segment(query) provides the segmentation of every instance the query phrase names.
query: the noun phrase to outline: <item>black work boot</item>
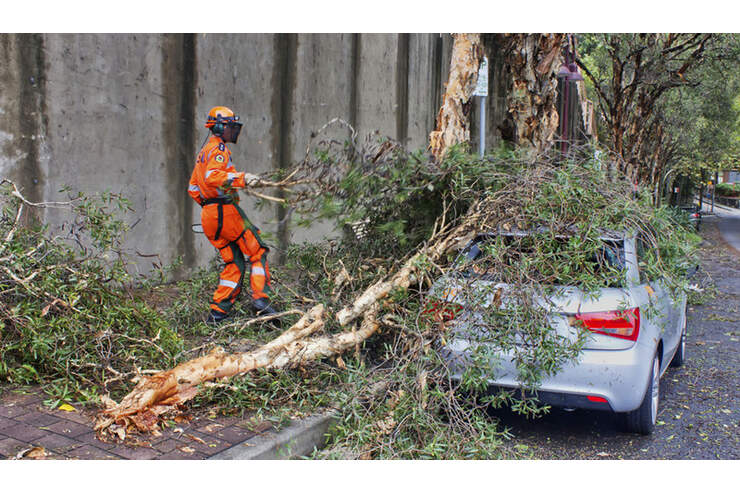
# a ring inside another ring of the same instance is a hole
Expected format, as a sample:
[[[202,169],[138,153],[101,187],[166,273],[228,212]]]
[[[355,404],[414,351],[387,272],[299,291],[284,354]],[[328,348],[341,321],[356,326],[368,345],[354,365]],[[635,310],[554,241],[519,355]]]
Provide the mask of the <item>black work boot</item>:
[[[218,326],[222,321],[228,317],[228,315],[224,313],[212,309],[208,316],[206,320],[206,324],[210,326]]]
[[[271,305],[268,298],[260,298],[252,301],[254,302],[252,304],[255,311],[258,316],[272,315],[277,313]]]

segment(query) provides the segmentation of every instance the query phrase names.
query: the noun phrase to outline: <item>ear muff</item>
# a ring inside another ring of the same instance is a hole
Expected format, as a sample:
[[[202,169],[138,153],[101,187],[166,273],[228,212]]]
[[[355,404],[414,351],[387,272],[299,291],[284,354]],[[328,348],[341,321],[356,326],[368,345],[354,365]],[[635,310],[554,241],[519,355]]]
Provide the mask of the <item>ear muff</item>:
[[[219,136],[223,135],[224,129],[224,124],[219,122],[220,123],[215,123],[212,128],[212,131],[214,135]]]

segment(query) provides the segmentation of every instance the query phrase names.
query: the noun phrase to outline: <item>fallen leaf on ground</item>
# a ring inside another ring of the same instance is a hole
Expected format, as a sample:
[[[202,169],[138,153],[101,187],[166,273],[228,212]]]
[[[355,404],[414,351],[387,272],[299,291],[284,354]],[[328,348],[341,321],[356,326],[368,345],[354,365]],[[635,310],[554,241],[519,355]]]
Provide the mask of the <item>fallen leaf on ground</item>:
[[[73,412],[77,410],[72,406],[70,404],[64,403],[65,404],[60,405],[58,409],[69,412]]]
[[[203,444],[206,444],[206,442],[200,438],[190,434],[183,435],[193,440]]]
[[[195,449],[191,448],[192,447],[185,446],[185,447],[178,448],[183,452],[191,454],[195,452]]]

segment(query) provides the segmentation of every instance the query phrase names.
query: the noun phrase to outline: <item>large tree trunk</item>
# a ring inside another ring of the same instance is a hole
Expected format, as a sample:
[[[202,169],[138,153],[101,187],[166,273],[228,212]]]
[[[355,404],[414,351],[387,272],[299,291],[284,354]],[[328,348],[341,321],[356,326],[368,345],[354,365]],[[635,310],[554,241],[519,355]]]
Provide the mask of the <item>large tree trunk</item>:
[[[430,150],[436,161],[440,162],[449,148],[458,143],[470,141],[469,119],[470,102],[477,83],[479,66],[483,52],[481,47],[480,34],[455,34],[454,39],[450,69],[442,104],[437,116],[435,130],[430,133]]]
[[[511,73],[512,88],[507,98],[509,124],[514,128],[514,142],[519,145],[530,146],[538,150],[544,150],[553,142],[558,128],[559,119],[557,109],[557,84],[556,73],[563,60],[562,49],[567,37],[563,34],[508,34],[501,37],[505,50],[505,61]]]

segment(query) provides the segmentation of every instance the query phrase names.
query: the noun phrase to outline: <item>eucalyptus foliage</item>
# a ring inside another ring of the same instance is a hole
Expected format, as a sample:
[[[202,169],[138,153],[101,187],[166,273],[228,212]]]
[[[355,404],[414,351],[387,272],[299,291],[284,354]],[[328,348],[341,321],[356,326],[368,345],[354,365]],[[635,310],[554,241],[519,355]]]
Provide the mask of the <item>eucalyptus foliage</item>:
[[[92,399],[115,383],[124,383],[139,370],[169,366],[183,341],[168,325],[165,319],[148,305],[132,288],[133,280],[128,272],[126,258],[119,253],[125,225],[116,215],[128,208],[126,200],[114,194],[104,194],[94,197],[76,196],[66,205],[71,214],[62,234],[52,236],[46,228],[19,214],[20,208],[31,208],[21,197],[13,194],[13,184],[5,182],[0,189],[0,236],[3,240],[0,252],[0,380],[16,384],[42,384],[57,399],[84,401]]]
[[[461,147],[451,149],[442,163],[428,162],[422,153],[408,153],[392,141],[381,140],[370,151],[328,144],[304,162],[306,174],[315,177],[315,190],[293,205],[305,221],[334,220],[346,233],[332,242],[290,246],[286,264],[273,271],[274,302],[282,307],[303,309],[319,301],[336,312],[420,249],[457,229],[468,240],[479,234],[502,231],[535,231],[525,240],[491,245],[487,258],[475,267],[513,286],[519,302],[492,313],[486,338],[495,348],[515,350],[524,396],[488,393],[487,381],[495,367],[484,349],[470,356],[478,362],[458,380],[444,355],[454,333],[454,325],[440,311],[429,308],[440,299],[429,288],[442,276],[456,274],[464,241],[440,260],[419,259],[422,272],[407,289],[397,289],[384,301],[379,314],[381,332],[349,354],[292,371],[260,372],[210,386],[192,402],[193,408],[230,413],[254,412],[266,418],[284,419],[330,406],[339,414],[328,448],[317,456],[333,458],[514,458],[522,451],[507,444],[509,436],[489,415],[489,407],[506,404],[525,414],[547,411],[531,398],[542,380],[579,355],[583,338],[563,339],[553,331],[539,299],[556,281],[594,291],[613,284],[621,272],[599,262],[600,239],[607,230],[641,234],[654,248],[644,267],[649,274],[678,280],[672,289],[684,289],[682,275],[692,262],[694,237],[680,217],[665,208],[653,209],[648,192],[635,196],[630,182],[607,172],[589,148],[576,160],[563,161],[558,155],[537,155],[503,149],[482,158]],[[59,399],[89,399],[146,370],[168,368],[218,344],[233,352],[249,350],[276,336],[271,325],[252,326],[238,304],[230,322],[216,331],[204,327],[198,316],[208,304],[201,294],[215,283],[215,271],[203,272],[175,286],[146,286],[149,304],[134,290],[119,248],[124,226],[113,213],[127,204],[114,195],[71,200],[75,218],[63,237],[52,237],[45,228],[20,223],[17,212],[24,202],[4,188],[0,233],[4,241],[0,254],[1,340],[0,379],[14,383],[43,383]],[[324,325],[327,332],[343,330],[331,316]],[[163,296],[166,306],[159,312],[150,303]]]

